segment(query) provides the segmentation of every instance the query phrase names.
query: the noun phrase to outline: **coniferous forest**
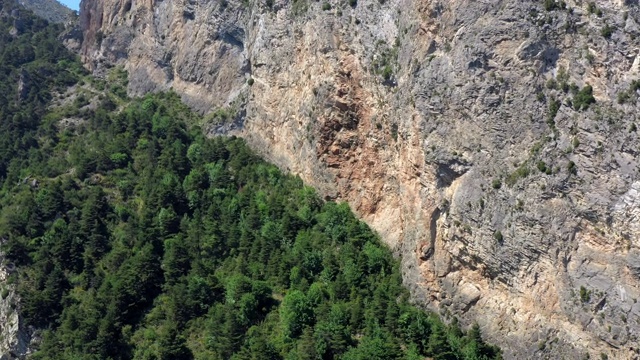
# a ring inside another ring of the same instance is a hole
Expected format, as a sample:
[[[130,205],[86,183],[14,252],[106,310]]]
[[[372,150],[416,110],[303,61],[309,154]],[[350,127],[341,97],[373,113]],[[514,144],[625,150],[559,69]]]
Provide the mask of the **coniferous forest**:
[[[237,137],[206,138],[201,130],[202,118],[188,109],[173,92],[131,99],[126,96],[126,72],[114,67],[106,79],[92,78],[58,40],[62,28],[39,19],[9,1],[3,0],[0,21],[0,217],[1,250],[17,268],[8,281],[16,286],[21,299],[19,309],[26,323],[40,330],[42,338],[33,359],[425,359],[499,359],[501,350],[484,342],[477,325],[463,333],[454,321],[450,324],[410,304],[408,291],[403,288],[397,261],[371,230],[351,213],[348,205],[322,201],[311,188],[260,159]]]

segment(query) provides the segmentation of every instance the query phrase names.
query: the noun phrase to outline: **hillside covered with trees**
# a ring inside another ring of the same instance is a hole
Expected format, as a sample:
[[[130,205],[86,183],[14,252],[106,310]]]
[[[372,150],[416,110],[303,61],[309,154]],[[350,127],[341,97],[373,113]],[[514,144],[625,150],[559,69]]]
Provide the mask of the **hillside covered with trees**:
[[[33,359],[424,359],[501,359],[500,350],[483,342],[477,325],[465,333],[454,323],[448,324],[410,304],[408,291],[403,288],[397,262],[375,234],[352,214],[347,205],[323,201],[298,178],[284,174],[252,153],[240,138],[230,137],[205,138],[198,125],[203,120],[181,103],[177,95],[168,92],[130,100],[125,94],[126,74],[114,68],[108,81],[91,78],[56,39],[62,29],[15,8],[13,1],[1,1],[0,36],[0,234],[5,240],[0,249],[18,267],[9,280],[16,285],[21,298],[20,311],[26,322],[42,331],[42,340]]]

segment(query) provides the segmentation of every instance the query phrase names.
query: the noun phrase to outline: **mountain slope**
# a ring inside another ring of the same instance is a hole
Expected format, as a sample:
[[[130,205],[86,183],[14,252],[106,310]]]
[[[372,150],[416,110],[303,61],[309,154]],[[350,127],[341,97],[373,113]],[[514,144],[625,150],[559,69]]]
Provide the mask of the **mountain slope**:
[[[26,8],[34,12],[34,14],[51,22],[56,23],[63,23],[72,20],[75,16],[74,11],[70,9],[56,0],[18,0],[19,3]]]
[[[69,53],[57,39],[63,28],[57,24],[49,24],[18,5],[15,1],[0,1],[0,184],[0,198],[6,197],[6,186],[10,184],[30,182],[29,173],[25,173],[28,167],[38,168],[46,172],[52,169],[45,165],[48,151],[34,148],[45,127],[41,122],[43,117],[48,111],[49,103],[55,93],[60,91],[75,83],[84,70],[74,55]],[[2,233],[0,237],[0,358],[4,359],[7,353],[23,354],[29,350],[29,343],[32,331],[24,324],[18,311],[20,298],[15,291],[15,284],[9,281],[10,275],[15,269],[11,259],[6,259],[5,254],[1,251],[7,240],[6,234]]]
[[[124,65],[130,73],[129,91],[134,94],[173,88],[196,110],[227,109],[210,116],[209,133],[235,131],[269,159],[313,184],[326,197],[346,200],[402,258],[404,280],[417,301],[460,317],[466,326],[477,320],[492,339],[504,346],[507,357],[581,358],[586,355],[625,359],[637,356],[640,285],[640,232],[636,225],[638,216],[637,117],[639,11],[636,1],[457,1],[417,0],[313,2],[309,1],[135,2],[116,0],[82,0],[81,19],[84,33],[83,60],[94,71],[114,62]]]

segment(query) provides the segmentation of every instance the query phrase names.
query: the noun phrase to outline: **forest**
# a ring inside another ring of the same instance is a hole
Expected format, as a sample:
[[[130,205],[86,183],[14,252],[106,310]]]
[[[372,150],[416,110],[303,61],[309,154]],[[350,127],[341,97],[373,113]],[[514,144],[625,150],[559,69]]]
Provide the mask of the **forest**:
[[[1,251],[18,267],[8,280],[17,287],[21,300],[19,309],[26,323],[40,330],[41,340],[32,359],[425,359],[501,359],[501,350],[483,341],[478,325],[462,332],[454,318],[446,322],[412,304],[401,279],[398,262],[375,233],[355,217],[346,203],[325,202],[297,177],[284,174],[254,154],[239,137],[204,137],[201,116],[188,110],[175,93],[160,93],[132,99],[126,96],[126,72],[114,67],[106,80],[91,77],[57,39],[63,27],[41,20],[9,1],[3,0],[0,20],[0,222]]]

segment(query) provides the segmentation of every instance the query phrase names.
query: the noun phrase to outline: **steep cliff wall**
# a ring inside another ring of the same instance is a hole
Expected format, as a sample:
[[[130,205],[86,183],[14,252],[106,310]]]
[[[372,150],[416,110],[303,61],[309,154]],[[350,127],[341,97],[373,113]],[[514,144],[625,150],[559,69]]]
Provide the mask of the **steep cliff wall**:
[[[268,158],[312,184],[328,197],[346,200],[402,258],[404,278],[417,301],[445,315],[457,315],[465,326],[477,320],[490,340],[503,347],[508,358],[579,358],[607,354],[610,359],[637,358],[640,327],[640,251],[637,106],[639,79],[640,11],[634,1],[559,2],[547,1],[375,0],[315,2],[305,0],[185,1],[83,0],[80,13],[84,36],[82,58],[96,73],[113,64],[123,64],[130,74],[129,92],[136,94],[173,88],[193,107],[205,112],[228,107],[236,122],[220,124],[220,115],[205,127],[211,133],[231,131],[241,135]]]

